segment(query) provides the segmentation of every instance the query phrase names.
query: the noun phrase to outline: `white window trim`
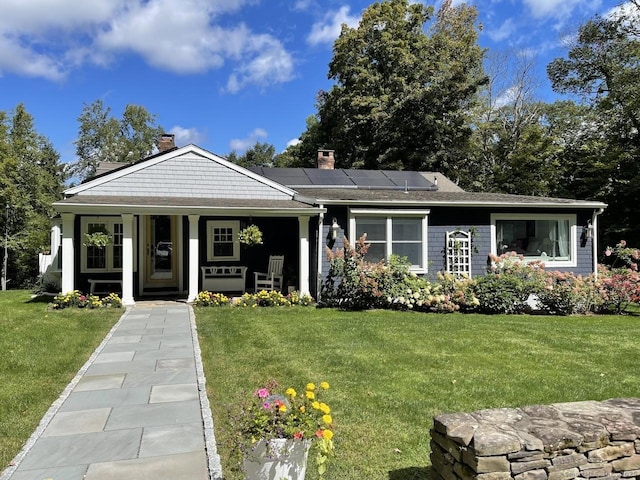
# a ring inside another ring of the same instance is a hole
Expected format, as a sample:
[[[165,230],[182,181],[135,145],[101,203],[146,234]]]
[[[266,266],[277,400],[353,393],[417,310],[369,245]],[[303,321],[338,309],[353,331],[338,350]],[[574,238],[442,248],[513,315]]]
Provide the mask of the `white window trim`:
[[[538,261],[543,261],[546,267],[577,267],[577,214],[522,214],[516,213],[512,214],[502,213],[500,214],[490,214],[491,223],[490,227],[491,231],[491,252],[496,255],[499,255],[496,242],[496,221],[499,220],[567,220],[569,223],[569,260],[554,261],[538,257],[524,257],[527,262]]]
[[[112,236],[114,233],[114,224],[123,224],[122,217],[106,217],[94,216],[92,217],[82,217],[81,222],[81,232],[80,236],[81,246],[81,273],[96,273],[121,272],[123,268],[113,268],[113,244],[110,244],[105,247],[106,263],[106,268],[89,268],[86,266],[87,258],[87,251],[88,247],[83,244],[84,234],[88,232],[88,224],[93,223],[103,223]]]
[[[214,261],[235,261],[240,260],[240,243],[238,238],[238,234],[240,230],[240,221],[224,220],[207,220],[206,225],[207,251],[207,261],[213,262]],[[230,256],[214,256],[213,251],[213,229],[221,227],[226,228],[228,227],[232,228],[234,240],[233,243],[233,254]]]
[[[387,261],[392,251],[392,218],[405,217],[419,218],[423,221],[421,222],[422,232],[422,257],[420,266],[411,265],[410,270],[417,274],[426,274],[428,271],[428,216],[431,210],[405,210],[383,209],[361,209],[355,208],[349,210],[349,232],[355,235],[356,229],[356,217],[362,217],[366,216],[375,217],[386,217],[386,244],[385,253]],[[355,238],[350,240],[354,242],[359,239]]]

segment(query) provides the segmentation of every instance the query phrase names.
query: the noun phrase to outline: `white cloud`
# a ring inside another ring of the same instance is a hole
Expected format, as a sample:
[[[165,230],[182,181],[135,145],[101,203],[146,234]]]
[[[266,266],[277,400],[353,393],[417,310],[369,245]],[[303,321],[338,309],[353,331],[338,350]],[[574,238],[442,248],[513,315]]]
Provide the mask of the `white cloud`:
[[[264,129],[260,128],[256,128],[251,132],[247,138],[241,139],[232,139],[230,142],[230,146],[231,150],[241,153],[253,146],[259,141],[266,138],[268,135]]]
[[[361,16],[354,16],[349,14],[350,10],[350,6],[343,6],[337,11],[331,11],[326,14],[322,21],[314,23],[311,31],[307,38],[307,42],[312,45],[316,45],[322,43],[333,43],[338,37],[341,31],[342,24],[346,24],[350,27],[357,27]]]
[[[487,31],[488,36],[495,42],[500,42],[508,38],[517,30],[512,18],[507,18],[502,24],[499,28],[492,30]]]
[[[169,130],[169,134],[170,133],[175,135],[175,144],[178,146],[182,146],[190,144],[201,145],[206,139],[206,135],[194,128],[186,128],[176,125]]]
[[[301,141],[299,138],[295,138],[290,140],[286,143],[286,147],[294,146],[297,145],[301,143]]]
[[[75,67],[87,62],[105,66],[115,61],[120,53],[133,53],[155,68],[182,74],[202,73],[228,64],[235,69],[236,87],[240,88],[253,84],[261,87],[290,80],[293,76],[294,63],[291,55],[280,41],[272,35],[254,32],[241,22],[231,23],[226,16],[224,26],[218,19],[219,15],[232,13],[260,0],[95,0],[84,2],[72,0],[3,0],[0,22],[0,71],[60,80]],[[269,70],[264,67],[265,62],[272,62],[275,67]]]
[[[293,10],[298,11],[305,11],[310,9],[313,4],[314,0],[298,0],[294,3]]]
[[[536,18],[553,18],[561,21],[566,20],[577,10],[586,13],[591,13],[596,11],[601,5],[601,0],[524,0],[524,4],[528,7],[532,15]]]

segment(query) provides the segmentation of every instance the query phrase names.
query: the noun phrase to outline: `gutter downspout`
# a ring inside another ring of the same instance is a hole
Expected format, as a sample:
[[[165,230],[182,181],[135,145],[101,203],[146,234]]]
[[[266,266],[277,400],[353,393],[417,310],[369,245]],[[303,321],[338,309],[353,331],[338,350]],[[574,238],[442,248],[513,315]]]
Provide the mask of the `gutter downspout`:
[[[598,277],[598,228],[597,217],[604,212],[604,208],[599,209],[594,211],[592,218],[592,225],[593,231],[592,246],[593,250],[592,254],[593,258],[593,265],[594,277],[596,281]]]
[[[322,253],[321,243],[324,221],[324,211],[319,214],[318,230],[317,237],[316,245],[317,243],[317,261],[316,284],[316,302],[319,302],[321,293],[320,288],[322,272],[322,259],[323,251]],[[322,203],[318,207],[323,208]]]

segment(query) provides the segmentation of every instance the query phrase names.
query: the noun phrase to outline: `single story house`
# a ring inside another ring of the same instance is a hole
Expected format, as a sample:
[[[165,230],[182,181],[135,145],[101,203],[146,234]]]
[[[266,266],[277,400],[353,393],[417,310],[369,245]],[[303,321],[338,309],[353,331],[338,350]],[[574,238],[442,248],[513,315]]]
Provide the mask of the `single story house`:
[[[341,248],[345,237],[353,242],[366,232],[370,260],[376,260],[395,254],[408,257],[414,272],[433,278],[439,270],[478,276],[486,272],[488,255],[516,251],[529,259],[544,259],[547,267],[586,275],[596,271],[598,216],[606,206],[601,202],[463,191],[440,173],[335,169],[332,150],[318,151],[318,168],[243,168],[195,145],[174,147],[172,135],[165,135],[159,153],[135,163],[108,170],[64,192],[64,199],[53,204],[59,214],[52,230],[52,258],[48,274],[58,272],[60,291],[121,291],[124,305],[147,296],[167,295],[184,296],[191,302],[213,276],[220,291],[254,291],[254,272],[265,272],[271,256],[284,256],[282,291],[295,290],[317,296],[329,266],[325,248]],[[262,245],[244,246],[238,240],[238,231],[249,225],[257,225],[264,235]],[[86,245],[84,234],[103,231],[110,233],[111,241],[104,247]]]

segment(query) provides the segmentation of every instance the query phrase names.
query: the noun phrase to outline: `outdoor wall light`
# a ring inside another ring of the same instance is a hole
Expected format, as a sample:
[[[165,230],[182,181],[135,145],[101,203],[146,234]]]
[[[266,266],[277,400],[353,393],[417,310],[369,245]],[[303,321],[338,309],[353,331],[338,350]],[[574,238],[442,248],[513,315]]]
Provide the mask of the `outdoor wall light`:
[[[337,224],[337,220],[335,217],[332,219],[331,232],[331,236],[332,240],[336,240],[338,236],[340,229],[340,227],[338,223]]]

